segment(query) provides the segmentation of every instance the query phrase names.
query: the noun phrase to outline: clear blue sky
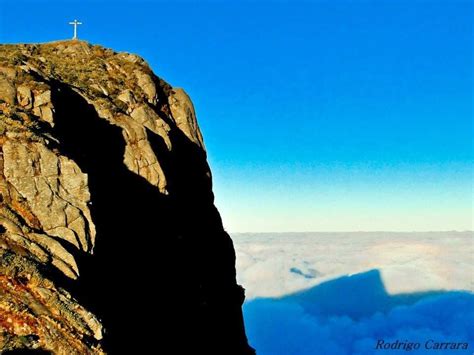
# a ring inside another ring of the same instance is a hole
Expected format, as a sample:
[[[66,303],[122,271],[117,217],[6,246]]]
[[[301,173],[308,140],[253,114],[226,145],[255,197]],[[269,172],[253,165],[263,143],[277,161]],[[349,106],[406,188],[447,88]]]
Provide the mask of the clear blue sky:
[[[79,34],[83,39],[119,50],[137,53],[146,58],[157,74],[175,86],[184,87],[193,99],[204,135],[215,184],[216,201],[229,231],[453,230],[472,229],[473,169],[473,6],[471,1],[388,0],[294,1],[112,1],[22,1],[0,0],[0,43],[39,42],[68,38],[73,31],[66,23],[75,18],[84,22]]]

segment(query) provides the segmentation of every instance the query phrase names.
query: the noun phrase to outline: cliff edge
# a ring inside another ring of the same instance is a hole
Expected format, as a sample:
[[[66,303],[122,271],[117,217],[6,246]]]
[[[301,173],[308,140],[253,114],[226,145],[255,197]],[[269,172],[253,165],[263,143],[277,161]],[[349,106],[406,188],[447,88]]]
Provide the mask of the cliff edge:
[[[225,231],[214,203],[211,175],[207,162],[204,144],[192,103],[184,90],[174,88],[156,76],[140,57],[107,49],[80,41],[65,41],[36,45],[0,45],[0,351],[13,353],[21,348],[58,354],[145,353],[189,354],[253,354],[245,335],[241,309],[245,294],[235,280],[235,255],[231,239]]]

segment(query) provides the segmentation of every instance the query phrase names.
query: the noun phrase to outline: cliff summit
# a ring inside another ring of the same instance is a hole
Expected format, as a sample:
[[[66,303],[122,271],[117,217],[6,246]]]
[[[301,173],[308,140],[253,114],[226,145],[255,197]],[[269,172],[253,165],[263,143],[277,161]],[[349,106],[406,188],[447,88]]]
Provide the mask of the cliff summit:
[[[0,351],[40,350],[56,354],[163,353],[163,349],[175,349],[170,354],[254,354],[245,337],[241,308],[244,298],[243,289],[235,283],[235,255],[231,239],[225,231],[214,203],[211,174],[206,158],[206,151],[192,102],[182,89],[174,88],[155,75],[143,59],[133,54],[123,53],[75,40],[43,44],[19,45],[0,45]]]

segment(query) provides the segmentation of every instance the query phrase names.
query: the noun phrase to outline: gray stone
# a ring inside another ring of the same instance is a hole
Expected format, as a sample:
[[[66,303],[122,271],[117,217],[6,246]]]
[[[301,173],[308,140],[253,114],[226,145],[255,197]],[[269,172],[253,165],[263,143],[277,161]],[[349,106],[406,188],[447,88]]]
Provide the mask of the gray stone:
[[[137,70],[135,71],[134,72],[139,86],[145,94],[149,103],[156,105],[158,101],[157,92],[155,84],[152,79],[151,76],[143,72]]]
[[[33,98],[31,90],[28,86],[19,86],[17,89],[17,98],[19,105],[27,109],[31,109],[32,107],[33,102]]]
[[[0,76],[0,101],[6,102],[10,105],[14,105],[15,101],[16,94],[16,90],[14,86],[6,77],[2,76]]]
[[[43,105],[50,104],[51,102],[51,91],[49,90],[46,91],[41,93],[34,94],[34,107],[38,107]]]
[[[172,115],[179,129],[193,142],[201,148],[205,150],[202,134],[198,125],[194,107],[187,93],[182,89],[178,88],[173,90],[169,98],[169,103]]]

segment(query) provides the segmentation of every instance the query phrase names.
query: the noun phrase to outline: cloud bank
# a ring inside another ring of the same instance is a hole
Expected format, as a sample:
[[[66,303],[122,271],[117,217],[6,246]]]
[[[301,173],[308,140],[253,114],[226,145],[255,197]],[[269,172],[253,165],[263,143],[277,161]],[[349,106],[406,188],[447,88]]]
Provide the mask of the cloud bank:
[[[259,355],[328,355],[413,354],[474,354],[474,346],[473,241],[473,233],[422,233],[400,234],[383,233],[248,235],[233,236],[236,247],[239,280],[247,290],[248,299],[244,306],[244,314],[249,342],[256,348]],[[459,345],[438,345],[441,343],[454,343]]]

